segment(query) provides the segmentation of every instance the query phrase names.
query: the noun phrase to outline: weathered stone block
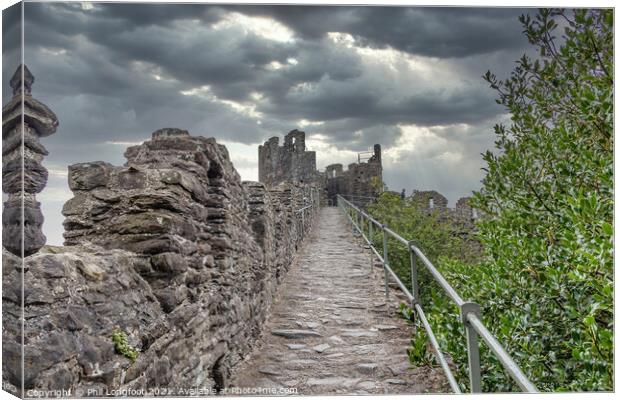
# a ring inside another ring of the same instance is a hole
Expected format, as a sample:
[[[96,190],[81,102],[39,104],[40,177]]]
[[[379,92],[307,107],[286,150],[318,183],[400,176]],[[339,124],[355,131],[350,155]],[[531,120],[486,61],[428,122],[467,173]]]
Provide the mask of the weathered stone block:
[[[179,225],[183,223],[183,217],[168,214],[160,212],[147,212],[138,214],[124,214],[110,220],[109,231],[114,233],[123,234],[158,234],[171,233],[179,228]]]
[[[119,172],[117,177],[119,189],[124,190],[140,189],[144,189],[147,185],[147,177],[145,173],[135,168],[131,167],[126,170]]]
[[[3,192],[8,193],[15,193],[22,190],[28,193],[38,193],[42,191],[47,183],[48,175],[48,171],[37,161],[30,159],[23,159],[17,158],[3,165],[2,178]]]
[[[110,172],[114,167],[109,163],[101,161],[96,162],[75,164],[68,167],[68,172],[69,186],[71,190],[90,190],[102,186],[106,186],[109,178]]]
[[[177,253],[161,253],[151,257],[151,263],[154,270],[164,273],[171,274],[178,274],[187,271],[188,267],[188,264],[184,257]]]

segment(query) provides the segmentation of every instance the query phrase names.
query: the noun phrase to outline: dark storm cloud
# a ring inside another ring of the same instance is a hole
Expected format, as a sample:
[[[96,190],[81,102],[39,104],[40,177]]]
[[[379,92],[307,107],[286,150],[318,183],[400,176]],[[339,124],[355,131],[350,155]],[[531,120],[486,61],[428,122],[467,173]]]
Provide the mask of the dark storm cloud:
[[[42,140],[50,152],[44,163],[57,173],[43,194],[44,208],[57,215],[67,193],[66,177],[62,174],[68,164],[100,159],[120,165],[127,143],[144,141],[158,128],[171,126],[188,129],[191,133],[254,146],[267,138],[299,127],[333,150],[359,151],[381,142],[386,154],[384,174],[390,188],[437,188],[453,199],[479,186],[481,160],[478,154],[493,145],[492,125],[505,112],[493,102],[494,94],[479,77],[489,68],[502,77],[527,46],[517,19],[524,10],[506,9],[371,7],[227,6],[191,4],[101,3],[89,8],[77,3],[25,3],[25,62],[36,77],[32,94],[51,107],[61,121],[57,134]],[[5,10],[4,16],[3,71],[6,80],[18,65],[19,46],[5,40],[19,34],[19,27]],[[236,15],[273,19],[289,29],[293,40],[274,40],[250,25],[254,22],[238,21]],[[415,126],[429,134],[417,139],[407,126]],[[238,167],[248,168],[253,161],[244,154]],[[3,96],[10,96],[10,90],[4,81]],[[398,149],[415,140],[414,147]],[[337,39],[330,32],[347,34]]]
[[[346,32],[358,38],[358,43],[379,47],[388,46],[415,54],[458,57],[509,49],[524,42],[515,29],[517,10],[449,9],[382,7],[305,7],[172,5],[154,4],[98,4],[91,10],[83,10],[80,4],[27,4],[27,46],[37,52],[44,48],[62,50],[75,56],[72,65],[60,64],[46,66],[46,72],[55,77],[54,93],[90,93],[94,95],[122,97],[139,107],[144,97],[152,101],[151,95],[140,96],[150,85],[127,71],[132,62],[144,62],[158,67],[160,72],[179,82],[167,96],[178,98],[180,90],[207,85],[217,97],[238,101],[248,101],[252,92],[261,92],[265,99],[257,109],[278,120],[335,120],[356,118],[377,124],[412,123],[427,125],[474,121],[499,113],[481,84],[465,94],[456,90],[429,92],[411,90],[412,94],[387,104],[374,87],[368,85],[372,78],[362,76],[363,67],[359,55],[335,45],[325,37],[328,31]],[[234,28],[215,30],[210,26],[225,17],[230,10],[252,15],[270,16],[290,27],[298,37],[294,43],[275,42],[251,33],[242,33]],[[317,90],[308,94],[295,94],[290,89],[301,83],[316,85]],[[277,62],[286,65],[290,58],[298,62],[278,71],[269,70],[270,63]]]
[[[21,24],[21,8],[19,4],[16,4],[4,10],[3,9],[2,22],[2,31],[3,37],[2,48],[3,54],[18,50],[20,47],[21,34],[20,30]]]
[[[262,127],[238,117],[213,130],[229,131],[241,127],[255,130],[228,133],[232,139],[253,144],[271,134],[268,130],[289,127],[301,119],[327,122],[320,129],[338,145],[372,138],[377,127],[388,130],[397,124],[438,125],[476,122],[499,114],[501,110],[492,101],[492,94],[479,79],[475,85],[447,87],[441,81],[434,87],[420,80],[420,86],[388,88],[382,80],[384,71],[370,69],[355,50],[335,43],[327,37],[327,32],[345,32],[356,38],[356,46],[397,49],[419,56],[462,58],[465,64],[477,54],[486,53],[489,57],[524,45],[515,17],[523,10],[504,9],[368,7],[232,6],[141,4],[95,4],[92,9],[83,9],[80,4],[30,3],[26,7],[26,62],[36,70],[38,66],[55,79],[38,82],[36,88],[44,97],[81,96],[81,108],[89,108],[82,116],[68,109],[59,113],[73,116],[69,126],[83,126],[82,139],[101,134],[102,125],[97,116],[103,114],[109,131],[134,132],[154,121],[145,117],[155,110],[173,109],[175,113],[164,113],[170,120],[181,120],[192,126],[209,114],[233,116],[231,111],[204,98],[180,95],[181,91],[208,86],[212,95],[220,99],[248,103],[256,92],[263,96],[254,109],[264,115]],[[213,25],[225,19],[231,12],[274,18],[289,27],[295,34],[294,42],[274,41],[236,26],[213,29]],[[110,113],[132,110],[133,122],[117,123]],[[310,85],[311,91],[294,90],[300,85]],[[153,81],[152,74],[162,75],[163,82]],[[274,71],[273,62],[285,66]],[[480,74],[490,66],[480,65]],[[396,138],[393,130],[385,137]]]
[[[245,6],[238,9],[243,12],[273,17],[297,32],[300,36],[313,39],[320,38],[327,32],[345,32],[350,33],[366,45],[381,48],[390,47],[414,54],[435,57],[462,57],[487,53],[501,50],[522,48],[525,43],[523,36],[515,35],[512,28],[519,26],[515,17],[530,10],[526,9],[500,8],[491,9],[459,7],[430,8],[382,7],[358,7],[338,6],[328,7],[294,6],[283,7],[277,6]]]
[[[185,4],[181,7],[174,4],[148,4],[148,7],[143,7],[147,4],[136,3],[132,4],[101,3],[94,9],[94,13],[97,18],[110,18],[125,21],[135,26],[165,25],[177,20],[182,20],[199,19],[206,23],[210,23],[217,22],[223,14],[224,10],[217,6],[200,4]]]
[[[473,123],[498,113],[499,109],[494,102],[492,93],[480,87],[471,87],[467,89],[458,89],[448,92],[441,90],[415,92],[393,100],[378,96],[376,86],[362,80],[353,85],[347,83],[329,82],[319,84],[317,89],[308,94],[289,94],[277,103],[261,108],[270,113],[279,113],[300,119],[321,120],[359,119],[367,124],[378,121],[394,124],[401,123],[423,125],[444,125],[458,123]],[[384,93],[386,97],[390,94]]]

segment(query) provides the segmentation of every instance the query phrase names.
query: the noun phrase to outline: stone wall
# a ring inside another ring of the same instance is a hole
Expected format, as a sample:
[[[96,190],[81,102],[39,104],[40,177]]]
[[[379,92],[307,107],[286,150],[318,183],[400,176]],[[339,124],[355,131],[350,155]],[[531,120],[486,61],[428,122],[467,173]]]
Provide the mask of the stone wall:
[[[361,162],[349,164],[347,170],[344,170],[342,164],[332,164],[326,167],[325,175],[326,177],[326,188],[328,201],[332,204],[336,204],[336,194],[346,195],[350,200],[359,205],[367,203],[368,198],[374,198],[380,193],[382,182],[382,169],[381,146],[378,144],[374,144],[373,155],[365,162]]]
[[[427,213],[434,212],[438,213],[440,216],[458,223],[467,227],[473,227],[475,220],[479,218],[479,212],[470,206],[471,197],[463,197],[458,199],[453,209],[449,208],[447,198],[440,193],[434,190],[423,191],[414,189],[409,199],[416,204],[419,209]]]
[[[449,208],[447,198],[440,193],[434,190],[423,191],[414,189],[411,195],[407,198],[409,202],[414,202],[419,210],[426,213],[433,213],[437,215],[439,219],[449,223],[454,234],[460,236],[465,242],[473,254],[482,254],[482,246],[475,236],[476,230],[475,222],[480,216],[479,212],[470,205],[471,197],[463,197],[458,199],[454,208]]]
[[[317,204],[318,188],[307,185],[288,183],[268,188],[257,182],[241,182],[224,146],[211,139],[190,136],[188,132],[176,129],[163,129],[153,133],[152,140],[126,150],[127,164],[119,167],[100,161],[69,166],[69,185],[75,196],[64,205],[65,247],[44,247],[40,252],[25,259],[26,366],[25,389],[104,390],[137,390],[138,395],[153,387],[210,389],[225,387],[230,369],[248,354],[259,334],[277,289],[313,219],[315,207],[296,212],[309,204]],[[20,260],[4,251],[3,281],[4,361],[3,378],[10,386],[20,387],[19,359],[20,355],[19,293]],[[115,351],[112,334],[121,330],[140,353],[134,362]]]
[[[313,151],[307,151],[305,145],[305,132],[294,130],[285,135],[283,146],[279,146],[279,137],[273,137],[259,147],[259,181],[271,186],[275,186],[283,182],[302,183],[322,183],[324,177],[316,170],[316,153]]]
[[[419,209],[428,212],[438,212],[444,214],[448,211],[448,202],[447,198],[438,192],[433,190],[426,191],[414,190],[410,198],[414,202],[416,203]]]

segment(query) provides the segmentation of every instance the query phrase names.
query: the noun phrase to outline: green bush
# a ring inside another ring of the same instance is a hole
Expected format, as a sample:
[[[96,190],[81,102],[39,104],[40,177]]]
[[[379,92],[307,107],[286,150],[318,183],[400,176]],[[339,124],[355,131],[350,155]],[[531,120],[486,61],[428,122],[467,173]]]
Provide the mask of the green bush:
[[[511,126],[495,126],[497,155],[489,151],[483,156],[487,166],[482,189],[474,195],[473,204],[483,216],[478,225],[478,236],[486,255],[478,261],[463,252],[462,244],[437,217],[419,214],[412,205],[386,193],[371,209],[371,213],[406,238],[414,239],[461,296],[482,305],[483,322],[541,391],[580,391],[613,390],[613,76],[613,10],[576,10],[571,15],[555,10],[540,10],[535,18],[521,17],[525,33],[540,55],[538,61],[523,57],[508,80],[501,81],[489,72],[484,77],[499,94],[498,103],[504,105],[511,114]],[[458,311],[421,267],[420,280],[421,301],[442,348],[455,361],[458,383],[467,391],[467,357],[463,327],[458,320]],[[512,391],[518,389],[485,345],[481,344],[483,391]],[[404,282],[409,282],[409,257],[404,248],[391,241],[388,245],[390,258],[396,272]],[[419,337],[421,330],[417,328],[410,353],[413,362],[428,362],[429,357]],[[554,35],[559,20],[565,27],[562,44],[556,45]],[[381,239],[376,234],[372,240],[382,248]]]
[[[489,314],[502,311],[501,298],[513,305],[504,318],[504,333],[516,357],[543,390],[611,390],[613,386],[613,124],[613,10],[580,10],[568,15],[558,10],[540,10],[536,18],[521,17],[526,35],[539,52],[541,59],[533,61],[523,56],[509,79],[501,81],[488,72],[485,78],[499,94],[498,102],[511,112],[511,127],[496,126],[498,155],[488,152],[483,156],[488,166],[482,189],[475,197],[474,205],[487,215],[480,225],[480,238],[488,253],[490,267],[480,266],[507,282],[515,282],[501,297],[489,282],[477,289],[479,296],[494,302]],[[557,46],[553,37],[558,21],[565,25],[563,45]]]

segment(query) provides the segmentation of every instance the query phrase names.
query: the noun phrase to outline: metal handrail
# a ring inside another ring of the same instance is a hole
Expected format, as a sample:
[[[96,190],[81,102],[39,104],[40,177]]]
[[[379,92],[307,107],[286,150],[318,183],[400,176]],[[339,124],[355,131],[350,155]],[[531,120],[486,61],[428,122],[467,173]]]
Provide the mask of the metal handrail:
[[[374,200],[378,197],[374,196],[369,196],[350,194],[340,194],[338,195],[347,198],[345,197],[357,198],[370,199]]]
[[[347,200],[359,206],[365,206],[375,201],[376,201],[377,197],[373,196],[369,196],[350,194],[337,194],[337,196],[341,196]]]
[[[369,246],[372,252],[380,261],[384,268],[386,297],[389,293],[388,277],[391,276],[415,309],[429,338],[439,363],[447,378],[452,389],[456,393],[461,393],[459,386],[451,371],[419,301],[416,258],[420,259],[435,280],[455,304],[461,309],[461,321],[464,326],[467,339],[469,377],[471,393],[481,393],[481,375],[478,337],[482,338],[483,341],[495,355],[511,377],[523,391],[534,393],[538,392],[537,388],[526,376],[489,330],[485,327],[480,318],[480,308],[478,304],[464,301],[455,290],[414,243],[405,239],[340,195],[337,195],[338,205],[343,211],[352,225],[353,229],[358,231]],[[388,235],[407,246],[411,263],[412,289],[410,292],[390,267],[387,244]],[[383,257],[370,238],[374,226],[379,227],[383,234]],[[362,226],[363,219],[368,220],[368,237]],[[347,211],[347,207],[355,212],[355,218]],[[371,259],[371,268],[373,263]]]
[[[316,213],[316,211],[320,206],[320,197],[317,190],[314,188],[310,188],[310,204],[303,207],[299,209],[293,211],[294,214],[299,214],[301,218],[301,239],[305,236],[307,230],[312,224],[312,220],[307,224],[306,213],[308,212],[312,212]],[[306,198],[304,198],[305,203]]]

